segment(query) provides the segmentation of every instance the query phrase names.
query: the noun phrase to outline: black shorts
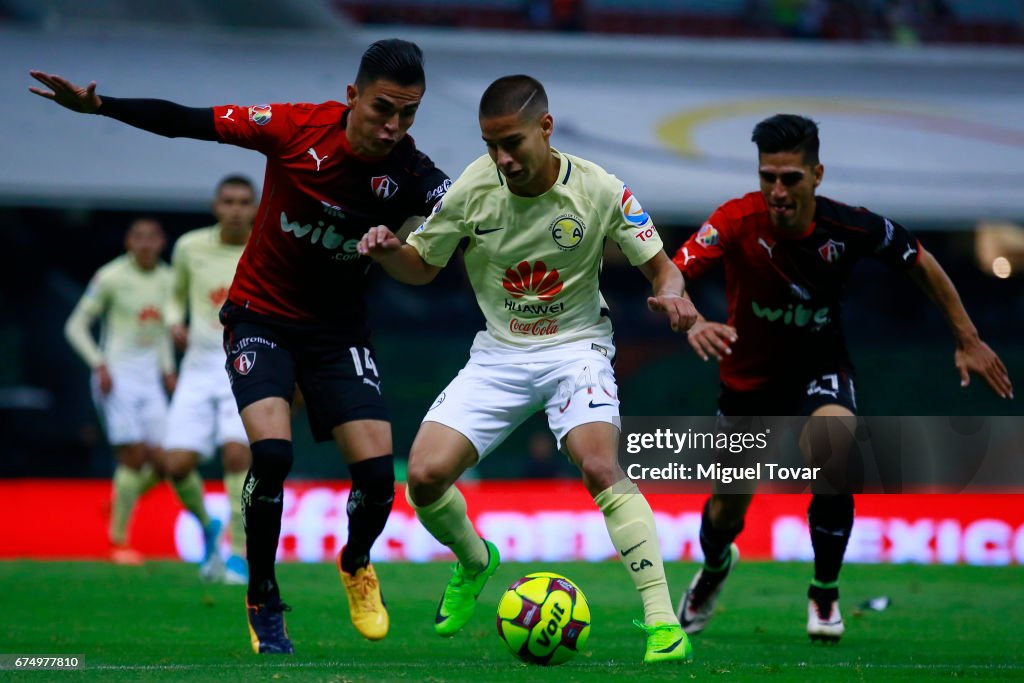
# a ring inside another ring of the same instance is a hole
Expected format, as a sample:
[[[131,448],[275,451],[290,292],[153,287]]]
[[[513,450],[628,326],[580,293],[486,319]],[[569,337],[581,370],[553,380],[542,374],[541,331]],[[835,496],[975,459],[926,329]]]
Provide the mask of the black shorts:
[[[229,302],[221,311],[221,320],[224,325],[224,343],[227,356],[226,367],[239,411],[258,400],[277,396],[291,402],[296,382],[303,394],[314,439],[319,442],[332,440],[332,428],[347,422],[364,419],[390,421],[383,401],[380,380],[372,347],[365,339],[357,340],[337,329],[281,321],[252,314]]]
[[[805,381],[780,383],[750,391],[734,391],[723,386],[718,398],[719,414],[725,416],[808,416],[823,405],[840,405],[857,414],[854,377],[852,369],[844,367],[831,372],[822,373]]]

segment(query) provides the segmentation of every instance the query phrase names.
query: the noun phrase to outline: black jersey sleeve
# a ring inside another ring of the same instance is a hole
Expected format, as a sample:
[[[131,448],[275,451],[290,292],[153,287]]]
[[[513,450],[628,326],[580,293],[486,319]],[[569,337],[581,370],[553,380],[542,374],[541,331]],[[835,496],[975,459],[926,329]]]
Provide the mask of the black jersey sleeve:
[[[908,230],[898,223],[882,216],[875,215],[868,236],[870,246],[874,257],[889,267],[900,270],[908,269],[917,265],[920,257],[920,243]]]
[[[441,169],[437,168],[428,156],[416,150],[409,167],[415,183],[415,191],[409,199],[411,203],[410,208],[414,215],[429,216],[437,203],[447,192],[451,184],[451,180]]]
[[[212,108],[191,108],[166,100],[138,98],[116,98],[104,95],[102,99],[102,104],[96,113],[118,120],[134,127],[167,137],[185,137],[210,141],[217,141]]]

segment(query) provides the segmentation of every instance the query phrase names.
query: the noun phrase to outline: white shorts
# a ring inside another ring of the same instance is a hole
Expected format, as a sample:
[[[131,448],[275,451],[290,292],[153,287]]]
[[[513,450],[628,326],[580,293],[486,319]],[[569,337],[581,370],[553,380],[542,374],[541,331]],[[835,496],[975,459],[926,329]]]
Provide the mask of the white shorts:
[[[167,432],[163,444],[164,450],[184,450],[198,453],[203,461],[212,457],[219,446],[232,442],[248,445],[248,439],[234,399],[225,366],[224,352],[216,349],[213,353],[187,354],[183,360],[176,390],[171,400]]]
[[[92,391],[94,400],[103,422],[108,441],[113,446],[142,443],[152,446],[159,446],[164,438],[168,407],[168,401],[159,373],[150,368],[109,366],[113,389],[106,397],[100,394],[95,372],[92,379]]]
[[[619,425],[619,402],[614,374],[608,355],[592,348],[589,344],[539,353],[533,362],[516,362],[495,365],[493,351],[483,363],[471,360],[437,398],[422,420],[441,423],[463,434],[472,443],[481,459],[492,451],[525,420],[540,409],[544,410],[559,449],[563,449],[566,435],[576,426],[594,422],[606,422]],[[603,349],[611,353],[610,344]]]

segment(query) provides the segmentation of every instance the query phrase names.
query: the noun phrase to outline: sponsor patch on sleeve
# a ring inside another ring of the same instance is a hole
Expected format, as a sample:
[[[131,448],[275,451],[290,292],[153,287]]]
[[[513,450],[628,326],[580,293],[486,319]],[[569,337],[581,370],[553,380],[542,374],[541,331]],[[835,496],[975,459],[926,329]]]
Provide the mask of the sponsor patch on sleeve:
[[[249,120],[257,125],[262,126],[270,122],[272,118],[272,109],[271,105],[262,104],[264,105],[255,105],[248,108]]]
[[[711,223],[704,223],[698,231],[696,238],[697,243],[706,248],[713,246],[718,243],[718,231]]]
[[[623,185],[623,189],[621,199],[621,210],[624,217],[628,222],[637,226],[642,226],[650,221],[650,216],[643,208],[637,197],[635,197],[627,186]]]

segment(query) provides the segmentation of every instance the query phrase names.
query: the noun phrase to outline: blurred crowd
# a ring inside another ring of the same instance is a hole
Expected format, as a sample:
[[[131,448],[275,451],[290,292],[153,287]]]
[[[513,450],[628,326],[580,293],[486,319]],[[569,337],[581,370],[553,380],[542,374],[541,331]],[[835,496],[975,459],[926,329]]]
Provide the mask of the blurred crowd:
[[[1024,6],[1016,0],[988,3],[984,7],[947,0],[746,0],[731,2],[647,2],[639,3],[586,0],[525,0],[517,5],[506,2],[425,2],[421,0],[390,3],[385,7],[369,0],[336,0],[337,6],[355,21],[373,24],[407,24],[475,28],[604,33],[641,33],[708,37],[798,39],[857,41],[888,41],[907,46],[923,43],[957,43],[1024,44]]]

